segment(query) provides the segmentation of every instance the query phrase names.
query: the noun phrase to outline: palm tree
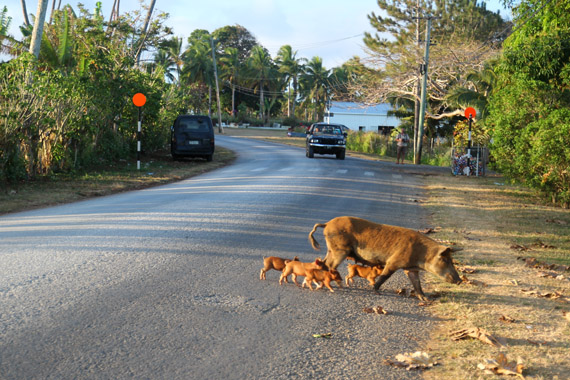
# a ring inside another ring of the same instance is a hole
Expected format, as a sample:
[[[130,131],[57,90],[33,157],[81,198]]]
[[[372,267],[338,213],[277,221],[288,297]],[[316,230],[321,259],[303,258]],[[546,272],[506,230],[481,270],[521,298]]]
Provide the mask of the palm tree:
[[[160,43],[159,50],[154,54],[154,62],[164,67],[167,78],[173,83],[180,80],[181,70],[184,63],[182,47],[183,39],[180,37],[173,37]],[[175,76],[173,71],[175,71]]]
[[[313,120],[321,119],[324,112],[324,106],[328,93],[330,71],[323,66],[321,57],[315,56],[308,63],[301,78],[301,82],[306,98],[305,102],[307,107],[307,102],[311,103],[313,108]]]
[[[211,91],[214,78],[211,48],[209,41],[205,38],[194,38],[190,37],[189,42],[190,44],[183,55],[184,65],[181,74],[189,83],[196,83],[208,86],[209,98],[209,107],[208,112],[211,113]]]
[[[296,57],[297,51],[293,52],[290,45],[284,45],[279,50],[277,54],[277,63],[279,67],[279,71],[286,76],[286,80],[288,88],[292,81],[293,93],[293,97],[292,106],[290,106],[289,97],[288,98],[288,116],[295,115],[295,109],[298,87],[298,80],[300,75],[303,71],[304,67],[302,62],[308,61],[304,58],[297,59]]]
[[[26,27],[30,25],[29,19],[28,17],[26,4],[25,0],[21,0],[21,4],[23,13],[24,20],[24,24]]]
[[[241,66],[239,52],[237,48],[229,47],[225,51],[223,56],[220,59],[222,67],[222,78],[229,82],[232,90],[232,114],[233,116],[236,110],[235,105],[235,93],[237,76]]]
[[[171,82],[175,82],[176,78],[172,71],[176,70],[174,63],[171,59],[170,55],[169,55],[167,50],[163,49],[159,49],[154,55],[152,67],[153,71],[159,68],[163,72],[165,77]]]
[[[463,84],[456,86],[450,90],[446,98],[447,102],[456,107],[463,113],[463,109],[468,106],[472,106],[478,110],[478,119],[483,119],[487,116],[488,100],[494,85],[496,78],[494,70],[495,61],[487,61],[480,71],[475,71],[468,73]]]
[[[264,89],[265,83],[271,76],[273,68],[273,62],[268,52],[261,46],[257,45],[252,50],[249,58],[247,62],[249,70],[252,76],[253,88],[258,90],[260,95],[260,117],[264,118]]]

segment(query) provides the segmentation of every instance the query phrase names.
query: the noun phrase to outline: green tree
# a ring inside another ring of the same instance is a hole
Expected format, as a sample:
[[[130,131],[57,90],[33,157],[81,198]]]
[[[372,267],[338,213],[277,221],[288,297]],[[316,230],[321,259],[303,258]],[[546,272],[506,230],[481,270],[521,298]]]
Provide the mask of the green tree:
[[[295,110],[299,85],[298,83],[300,75],[304,72],[304,64],[307,60],[304,58],[297,58],[297,51],[293,52],[291,45],[284,45],[278,50],[276,62],[281,73],[285,75],[285,79],[287,83],[287,86],[292,85],[292,101],[290,101],[290,97],[288,95],[288,103],[287,116],[295,115]]]
[[[493,144],[492,151],[499,167],[510,178],[520,181],[544,193],[555,203],[568,207],[570,203],[570,98],[570,4],[566,2],[542,2],[534,0],[523,0],[514,12],[514,32],[504,44],[504,51],[496,70],[497,78],[494,90],[490,100],[490,112],[487,122],[492,128]]]
[[[238,57],[240,64],[244,64],[249,58],[253,48],[259,44],[257,40],[247,29],[240,25],[237,24],[233,26],[225,26],[215,30],[212,34],[218,46],[219,51],[222,55],[226,55],[229,47],[237,50]]]
[[[303,90],[305,101],[305,107],[311,108],[313,113],[312,118],[315,120],[321,120],[324,116],[324,109],[325,103],[329,94],[329,81],[330,71],[323,66],[322,58],[315,56],[305,65],[305,69],[301,79],[301,85]]]
[[[446,102],[451,106],[463,110],[469,106],[474,107],[477,111],[477,119],[484,120],[488,113],[488,101],[496,81],[496,75],[494,70],[497,63],[496,59],[484,63],[482,69],[478,71],[472,71],[467,73],[461,85],[452,86],[446,97]]]
[[[208,88],[208,113],[211,114],[212,87],[214,83],[214,77],[212,56],[212,52],[210,42],[210,33],[204,30],[195,30],[188,39],[188,46],[183,55],[184,63],[182,71],[182,76],[186,83],[197,83],[202,85]],[[203,91],[200,89],[200,98],[203,98]],[[201,114],[202,110],[201,106],[197,111]]]
[[[235,96],[236,88],[238,77],[241,67],[239,56],[239,52],[236,48],[228,47],[225,51],[224,55],[220,58],[221,68],[222,73],[221,78],[229,82],[232,91],[231,96],[231,114],[235,116],[235,114],[237,111],[235,104]]]
[[[253,48],[247,63],[248,70],[249,74],[247,75],[251,76],[250,83],[253,88],[259,95],[259,111],[260,117],[265,119],[265,108],[264,91],[268,81],[272,79],[272,75],[276,75],[274,68],[274,64],[267,50],[258,45]]]
[[[484,2],[473,0],[438,0],[434,1],[402,0],[379,0],[378,5],[381,11],[378,15],[373,12],[369,16],[370,23],[376,30],[377,34],[365,33],[364,42],[371,54],[370,66],[375,71],[369,71],[366,80],[361,81],[356,91],[371,102],[376,102],[393,98],[406,98],[418,102],[420,97],[418,89],[419,67],[423,63],[424,45],[418,41],[423,37],[426,26],[426,17],[432,17],[431,41],[437,43],[430,48],[427,116],[436,120],[460,114],[461,110],[457,110],[455,106],[447,103],[446,98],[450,89],[457,85],[466,87],[465,78],[471,72],[480,71],[484,62],[498,53],[500,43],[508,33],[509,25],[499,14],[487,10]]]

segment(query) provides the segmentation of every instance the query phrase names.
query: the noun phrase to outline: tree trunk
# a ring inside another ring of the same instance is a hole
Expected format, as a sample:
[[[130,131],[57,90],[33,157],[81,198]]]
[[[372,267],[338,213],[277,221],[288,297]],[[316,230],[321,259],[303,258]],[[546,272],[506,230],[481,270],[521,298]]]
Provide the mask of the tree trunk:
[[[35,20],[29,52],[35,55],[37,59],[39,56],[40,50],[46,13],[49,0],[39,0],[38,2],[37,15]]]
[[[237,114],[235,107],[235,86],[236,85],[232,84],[232,109],[231,113],[234,118]]]
[[[27,12],[27,9],[25,0],[21,0],[21,4],[24,18],[24,22],[25,26],[29,26],[30,24]]]
[[[263,83],[263,78],[260,83],[260,117],[263,121],[264,117],[264,106],[263,108],[264,102]]]
[[[211,103],[212,98],[212,86],[210,85],[208,85],[208,114],[211,119],[212,115]]]
[[[152,14],[156,1],[157,0],[151,0],[148,11],[147,16],[144,23],[142,32],[141,37],[141,41],[138,49],[136,55],[136,63],[138,67],[140,60],[140,56],[142,52],[143,48],[144,42],[146,39],[148,28]]]
[[[53,0],[52,5],[50,16],[50,18],[48,24],[52,24],[53,17],[56,3],[57,0]]]
[[[112,10],[110,15],[109,22],[111,22],[118,19],[119,17],[119,10],[120,0],[114,0],[113,7],[112,5]]]
[[[297,76],[294,76],[293,81],[293,95],[291,111],[291,112],[294,118],[295,116],[295,108],[296,104],[297,92],[298,83]]]

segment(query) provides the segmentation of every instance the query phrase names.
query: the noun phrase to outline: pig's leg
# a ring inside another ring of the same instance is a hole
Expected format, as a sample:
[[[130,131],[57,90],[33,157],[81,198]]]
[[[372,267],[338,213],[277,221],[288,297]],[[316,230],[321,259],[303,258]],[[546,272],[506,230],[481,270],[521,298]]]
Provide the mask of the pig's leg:
[[[343,261],[349,254],[348,250],[334,250],[329,249],[326,256],[324,260],[325,264],[330,269],[336,269]]]
[[[379,277],[374,286],[375,291],[379,293],[379,289],[384,282],[397,270],[395,269],[391,269],[389,265],[387,264],[386,266]]]
[[[422,290],[419,276],[419,272],[416,270],[406,270],[405,273],[406,273],[414,288],[417,296],[421,301],[429,301],[429,300],[425,295]]]

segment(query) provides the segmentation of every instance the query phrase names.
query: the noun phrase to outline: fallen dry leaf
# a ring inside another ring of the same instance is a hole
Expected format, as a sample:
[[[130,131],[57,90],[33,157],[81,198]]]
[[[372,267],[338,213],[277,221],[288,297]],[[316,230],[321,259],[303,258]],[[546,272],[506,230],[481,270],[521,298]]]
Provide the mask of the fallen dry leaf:
[[[364,308],[363,311],[367,313],[385,314],[388,314],[388,312],[380,306],[375,306],[377,307],[369,308]]]
[[[520,358],[515,362],[509,362],[505,354],[501,353],[496,359],[486,359],[484,363],[478,364],[478,368],[485,371],[486,374],[507,375],[517,376],[524,379],[523,373],[524,369],[524,365],[522,363]]]
[[[487,287],[487,284],[481,281],[468,279],[466,275],[462,275],[461,278],[463,283],[465,283],[471,285],[486,287]]]
[[[510,279],[509,282],[514,285],[517,286],[519,286],[519,284],[517,280],[515,279]]]
[[[522,245],[516,244],[514,244],[509,247],[512,249],[513,249],[521,251],[526,251],[531,250],[527,247]]]
[[[500,315],[502,316],[498,319],[501,321],[508,323],[514,323],[515,321],[515,319],[511,317],[504,315]]]
[[[542,242],[541,240],[538,240],[534,243],[530,245],[533,247],[548,249],[555,249],[556,247]]]
[[[500,347],[505,346],[500,342],[493,336],[483,329],[474,327],[474,328],[463,329],[450,333],[451,339],[455,341],[465,339],[471,337],[479,340],[485,343],[492,345],[496,347]]]
[[[547,224],[548,223],[552,223],[562,225],[566,225],[569,223],[563,220],[555,219],[546,219]]]
[[[549,272],[541,271],[537,273],[538,278],[539,277],[546,278],[551,278],[556,279],[561,281],[567,279],[569,279],[563,275],[558,273],[559,272]]]
[[[518,260],[520,260],[524,261],[526,266],[529,267],[538,269],[542,269],[562,271],[570,271],[570,266],[568,265],[556,264],[551,264],[543,262],[538,261],[536,258],[532,257],[517,257]]]
[[[396,355],[395,360],[386,359],[384,363],[398,367],[405,368],[408,370],[417,369],[427,369],[439,364],[437,361],[432,358],[425,352],[418,351],[414,353],[410,353],[400,354]]]
[[[477,269],[476,269],[472,267],[466,266],[462,266],[464,267],[458,267],[457,269],[463,273],[472,274],[477,272]]]
[[[395,293],[404,297],[408,297],[408,298],[417,296],[414,290],[412,290],[405,288],[400,288],[395,291]]]
[[[421,230],[419,230],[417,231],[423,234],[427,234],[439,232],[441,229],[441,227],[436,227],[434,228],[428,227]]]
[[[570,321],[570,312],[564,312],[564,317],[569,323]]]
[[[559,299],[564,301],[569,302],[570,300],[567,296],[566,298],[562,293],[556,291],[554,292],[542,292],[535,289],[521,289],[521,292],[528,295],[534,295],[541,298],[555,299]]]

